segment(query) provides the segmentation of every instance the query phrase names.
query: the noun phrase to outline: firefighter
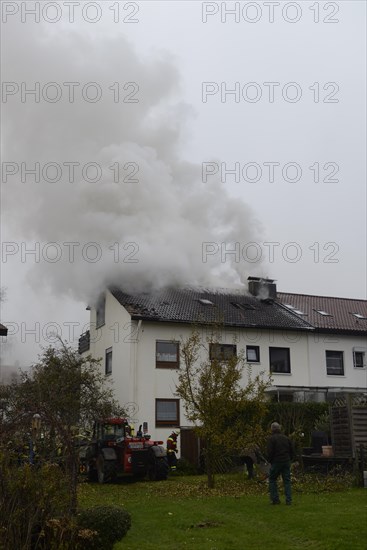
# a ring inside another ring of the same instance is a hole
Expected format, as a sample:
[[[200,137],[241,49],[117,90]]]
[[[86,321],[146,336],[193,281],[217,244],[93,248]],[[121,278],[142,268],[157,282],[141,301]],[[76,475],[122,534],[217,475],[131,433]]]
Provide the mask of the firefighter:
[[[171,471],[176,471],[177,464],[177,460],[176,453],[178,452],[177,445],[177,438],[180,432],[176,431],[172,431],[170,435],[167,440],[167,454],[168,464],[169,466]]]

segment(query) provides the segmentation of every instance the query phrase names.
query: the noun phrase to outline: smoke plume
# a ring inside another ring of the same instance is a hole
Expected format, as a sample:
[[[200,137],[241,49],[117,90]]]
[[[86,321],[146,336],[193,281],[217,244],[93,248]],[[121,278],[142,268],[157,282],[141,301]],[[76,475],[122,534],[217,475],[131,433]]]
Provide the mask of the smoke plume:
[[[167,285],[236,285],[247,275],[244,264],[234,255],[221,255],[221,242],[230,250],[231,243],[256,241],[260,229],[249,206],[230,196],[219,179],[203,183],[200,165],[185,160],[181,154],[188,125],[194,129],[195,117],[190,106],[180,101],[180,78],[173,59],[167,54],[153,54],[145,59],[138,55],[122,35],[111,36],[65,31],[56,26],[9,24],[6,29],[7,54],[4,58],[3,75],[6,82],[25,83],[23,102],[20,91],[9,96],[4,104],[3,161],[14,164],[3,184],[4,209],[13,234],[26,250],[37,247],[40,262],[26,254],[32,285],[46,285],[55,291],[88,301],[107,284],[119,284],[130,290],[158,288]],[[40,102],[25,91],[35,87],[40,84]],[[217,243],[210,249],[214,252],[203,259],[203,243]],[[40,167],[40,182],[27,170],[35,167],[38,162]],[[93,103],[97,90],[102,90],[102,97]],[[62,97],[54,101],[61,89]],[[73,90],[74,102],[69,99]]]

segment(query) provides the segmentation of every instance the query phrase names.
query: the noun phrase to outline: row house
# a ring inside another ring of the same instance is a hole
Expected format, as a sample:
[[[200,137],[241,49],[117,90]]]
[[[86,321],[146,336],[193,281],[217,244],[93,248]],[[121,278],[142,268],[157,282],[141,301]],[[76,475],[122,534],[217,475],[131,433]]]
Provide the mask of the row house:
[[[202,359],[218,356],[224,358],[243,351],[253,373],[271,373],[272,384],[268,391],[270,399],[294,401],[305,400],[324,401],[344,393],[366,393],[367,379],[366,361],[367,341],[367,301],[284,293],[278,293],[274,280],[249,277],[247,290],[191,288],[169,288],[153,292],[127,293],[121,288],[109,288],[90,309],[90,330],[79,339],[79,352],[101,359],[101,367],[106,377],[112,377],[117,399],[126,409],[136,427],[146,421],[155,437],[165,439],[173,427],[187,428],[183,405],[175,393],[182,341],[188,338],[195,326],[199,330],[204,344]],[[216,343],[207,344],[214,327],[217,335]]]

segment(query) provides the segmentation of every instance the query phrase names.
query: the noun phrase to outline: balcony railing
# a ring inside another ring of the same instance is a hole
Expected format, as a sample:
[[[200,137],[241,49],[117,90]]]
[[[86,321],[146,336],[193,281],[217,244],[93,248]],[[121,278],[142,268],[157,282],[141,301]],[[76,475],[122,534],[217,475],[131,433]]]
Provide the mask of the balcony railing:
[[[89,351],[90,347],[90,331],[88,330],[80,336],[78,344],[78,350],[79,354],[85,353],[85,352]]]

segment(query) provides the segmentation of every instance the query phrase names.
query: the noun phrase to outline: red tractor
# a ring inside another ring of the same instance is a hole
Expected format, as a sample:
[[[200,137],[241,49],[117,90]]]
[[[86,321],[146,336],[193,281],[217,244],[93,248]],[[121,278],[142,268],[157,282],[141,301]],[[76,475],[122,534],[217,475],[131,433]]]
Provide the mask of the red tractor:
[[[131,474],[139,479],[148,476],[150,480],[166,480],[168,472],[168,466],[165,448],[162,441],[152,441],[149,435],[143,433],[140,427],[135,437],[132,433],[132,430],[126,418],[110,418],[95,423],[92,441],[85,447],[81,454],[80,467],[88,476],[91,481],[97,480],[102,483],[115,481],[119,473]]]

